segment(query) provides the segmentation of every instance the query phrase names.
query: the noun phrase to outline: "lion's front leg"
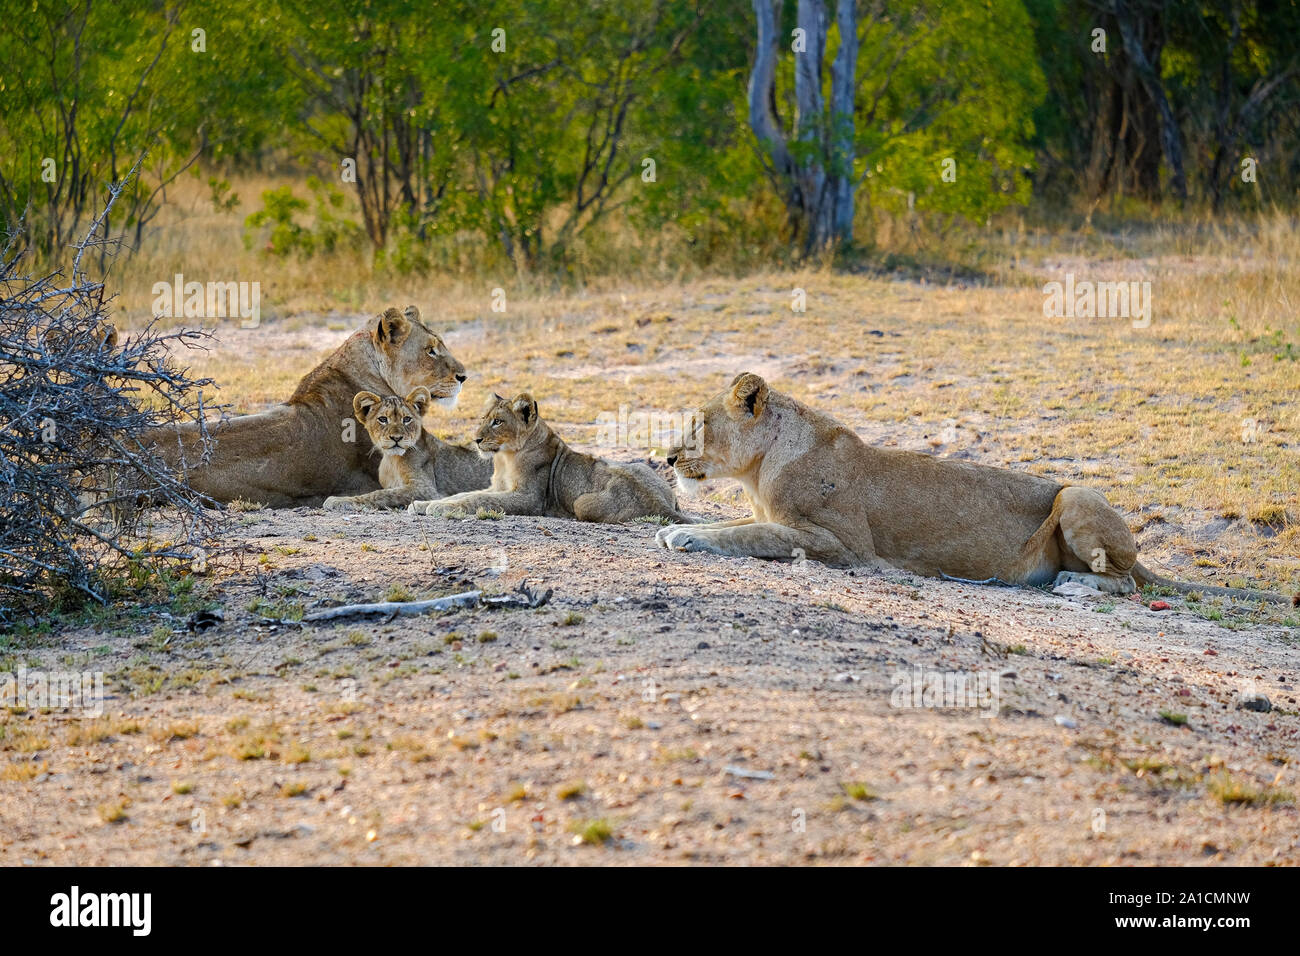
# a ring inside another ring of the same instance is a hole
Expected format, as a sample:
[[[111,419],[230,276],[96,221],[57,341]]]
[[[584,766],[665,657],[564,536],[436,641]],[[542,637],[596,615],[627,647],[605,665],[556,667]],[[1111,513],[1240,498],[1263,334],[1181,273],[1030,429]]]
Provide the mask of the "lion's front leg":
[[[752,515],[748,517],[718,521],[702,521],[688,526],[702,528],[728,528],[739,527],[749,525],[756,523],[757,519]],[[684,527],[688,525],[681,525]]]
[[[656,543],[665,547],[671,547],[665,543],[667,535],[676,529],[689,529],[694,530],[717,529],[739,527],[754,524],[756,520],[753,516],[749,517],[712,522],[704,521],[685,523],[678,522],[662,527],[656,534]]]
[[[326,499],[322,506],[326,510],[356,511],[361,510],[406,508],[418,499],[433,499],[437,497],[437,488],[432,482],[417,483],[395,488],[382,489],[356,496],[332,496]]]
[[[727,556],[750,556],[770,560],[799,560],[805,558],[838,565],[863,563],[863,556],[856,556],[847,551],[834,536],[820,529],[798,529],[770,522],[751,522],[745,524],[726,526],[673,525],[660,529],[656,536],[657,543],[665,548],[684,551],[700,551]]]
[[[517,515],[541,515],[545,512],[544,504],[530,494],[523,492],[467,492],[424,503],[417,501],[408,509],[421,514],[420,504],[425,504],[424,515],[445,516],[458,513],[475,514],[480,510],[495,511]]]

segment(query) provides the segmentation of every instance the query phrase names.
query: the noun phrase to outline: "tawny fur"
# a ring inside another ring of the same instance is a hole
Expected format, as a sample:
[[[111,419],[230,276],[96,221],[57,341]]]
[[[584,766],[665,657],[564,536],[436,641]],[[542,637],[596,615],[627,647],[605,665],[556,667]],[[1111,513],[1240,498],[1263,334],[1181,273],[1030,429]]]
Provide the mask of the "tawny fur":
[[[509,400],[494,395],[484,415],[475,441],[482,452],[493,457],[493,477],[489,489],[430,501],[415,501],[410,510],[427,514],[476,513],[480,508],[510,514],[561,517],[591,522],[620,523],[651,516],[682,522],[691,521],[678,510],[672,487],[646,465],[614,463],[574,451],[539,417],[536,402],[525,392]]]
[[[1128,527],[1100,492],[1017,472],[911,452],[870,447],[840,422],[768,387],[761,377],[746,372],[697,411],[688,443],[668,455],[681,479],[735,478],[741,483],[752,507],[752,517],[732,521],[661,528],[656,537],[659,545],[680,550],[797,561],[804,558],[838,566],[896,567],[925,575],[1034,585],[1073,580],[1115,595],[1134,592],[1138,584],[1154,583],[1182,590],[1284,602],[1291,599],[1266,592],[1188,584],[1158,577],[1137,562],[1136,544]]]

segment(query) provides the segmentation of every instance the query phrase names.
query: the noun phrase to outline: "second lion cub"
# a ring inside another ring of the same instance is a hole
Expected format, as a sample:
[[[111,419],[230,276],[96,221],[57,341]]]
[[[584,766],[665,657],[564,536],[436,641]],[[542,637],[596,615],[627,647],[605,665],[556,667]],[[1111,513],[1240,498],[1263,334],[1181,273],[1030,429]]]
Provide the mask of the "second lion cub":
[[[666,481],[644,464],[619,464],[574,451],[539,417],[537,404],[527,392],[508,400],[495,394],[484,415],[475,440],[482,454],[493,458],[493,478],[488,490],[453,495],[436,501],[414,501],[409,510],[432,515],[487,510],[509,514],[571,518],[586,522],[620,523],[651,516],[689,523],[694,520],[679,513],[673,491]]]

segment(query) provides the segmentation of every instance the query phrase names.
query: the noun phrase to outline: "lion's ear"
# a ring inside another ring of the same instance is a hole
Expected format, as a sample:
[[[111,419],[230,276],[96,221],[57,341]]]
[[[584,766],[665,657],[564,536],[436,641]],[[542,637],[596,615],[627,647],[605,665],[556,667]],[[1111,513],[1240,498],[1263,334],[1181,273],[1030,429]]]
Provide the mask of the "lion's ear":
[[[421,313],[415,304],[410,304],[402,310],[403,317],[413,324],[419,324],[421,321]]]
[[[760,376],[752,373],[743,373],[734,380],[726,402],[729,414],[735,418],[748,416],[757,419],[762,413],[768,398],[768,386]]]
[[[375,324],[372,330],[372,337],[376,345],[398,347],[405,341],[412,328],[410,321],[395,308],[389,308],[375,320]]]
[[[405,398],[406,403],[412,406],[421,417],[425,414],[431,403],[431,396],[429,390],[423,386],[419,386],[410,392]]]
[[[512,409],[522,419],[525,424],[530,424],[537,419],[538,412],[537,403],[528,392],[524,392],[516,396],[512,403]]]
[[[353,404],[354,412],[357,418],[363,421],[367,418],[371,409],[379,404],[382,400],[377,394],[367,391],[358,392],[354,397]]]
[[[112,350],[117,347],[119,339],[118,330],[114,325],[106,323],[102,328],[100,334],[100,341],[101,347],[108,350]]]

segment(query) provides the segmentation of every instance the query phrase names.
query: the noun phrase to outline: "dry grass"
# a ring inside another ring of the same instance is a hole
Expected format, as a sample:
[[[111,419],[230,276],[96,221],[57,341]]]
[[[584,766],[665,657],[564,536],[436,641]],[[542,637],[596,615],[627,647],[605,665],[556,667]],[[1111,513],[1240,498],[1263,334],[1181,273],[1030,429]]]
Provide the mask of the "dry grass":
[[[86,746],[99,743],[109,739],[114,735],[115,729],[113,722],[105,719],[79,721],[69,726],[67,737],[67,745],[71,747]]]
[[[99,817],[105,824],[116,824],[125,822],[128,818],[127,810],[132,802],[123,796],[103,803],[96,808]]]
[[[1295,797],[1291,792],[1272,786],[1261,786],[1251,781],[1238,778],[1224,772],[1216,776],[1208,782],[1208,791],[1211,797],[1226,805],[1263,806],[1295,803]]]
[[[125,328],[145,322],[154,299],[153,285],[183,274],[187,281],[260,281],[264,311],[291,330],[315,323],[320,314],[341,331],[352,315],[376,312],[376,302],[426,300],[432,285],[437,287],[437,301],[455,311],[463,307],[487,311],[491,288],[503,287],[509,301],[551,298],[575,280],[521,273],[503,260],[493,245],[470,235],[431,237],[427,270],[405,272],[376,262],[366,248],[307,258],[273,256],[243,243],[245,217],[262,206],[262,192],[290,184],[301,198],[309,195],[303,174],[244,176],[231,183],[240,205],[229,210],[214,208],[209,189],[198,178],[177,181],[136,252],[117,261],[113,274],[120,288],[119,319]],[[1036,208],[1027,214],[1011,209],[984,227],[947,225],[941,230],[915,218],[869,209],[863,204],[856,229],[859,240],[870,244],[870,262],[905,272],[984,277],[1000,285],[1039,285],[1032,272],[1045,261],[1106,260],[1129,265],[1145,258],[1174,263],[1195,259],[1213,271],[1271,269],[1294,258],[1297,240],[1295,219],[1281,213],[1211,216],[1200,210],[1182,212],[1125,207],[1121,216]],[[670,227],[648,234],[615,217],[588,235],[571,251],[570,268],[590,292],[604,294],[697,281],[712,275],[744,276],[782,259],[781,240],[765,217],[776,205],[757,202],[747,236],[735,236],[729,249],[710,248],[707,263],[682,233]],[[356,203],[350,198],[344,214],[360,219]],[[313,216],[304,212],[296,220],[310,228]]]
[[[30,760],[23,760],[0,765],[0,781],[9,782],[24,783],[32,780],[48,770],[48,764],[44,762],[34,762]]]

